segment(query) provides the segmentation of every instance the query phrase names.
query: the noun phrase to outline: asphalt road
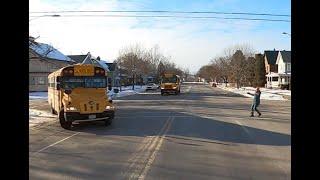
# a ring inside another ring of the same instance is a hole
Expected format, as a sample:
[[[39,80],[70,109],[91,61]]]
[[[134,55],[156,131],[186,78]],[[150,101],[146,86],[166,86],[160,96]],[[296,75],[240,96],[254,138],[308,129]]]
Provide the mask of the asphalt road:
[[[30,128],[29,141],[29,179],[220,179],[273,179],[291,179],[291,101],[261,101],[260,109],[263,117],[250,118],[250,106],[252,99],[243,97],[217,88],[213,88],[203,85],[185,84],[180,95],[161,96],[159,92],[148,92],[121,98],[114,101],[117,107],[116,116],[112,125],[108,127],[104,126],[103,122],[76,124],[71,131],[62,129],[57,120]],[[49,111],[45,101],[41,100],[30,101],[31,108],[39,108]]]

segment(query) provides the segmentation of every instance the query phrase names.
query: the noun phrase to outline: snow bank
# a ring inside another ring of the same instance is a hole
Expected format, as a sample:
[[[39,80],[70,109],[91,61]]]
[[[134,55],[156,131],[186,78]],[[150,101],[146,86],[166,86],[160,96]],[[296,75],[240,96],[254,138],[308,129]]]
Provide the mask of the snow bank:
[[[134,90],[132,90],[132,86],[122,87],[121,88],[122,91],[120,93],[120,89],[116,87],[115,87],[110,91],[108,92],[108,96],[112,98],[113,99],[119,97],[123,97],[125,96],[137,94],[145,91],[146,90],[146,86],[135,85]],[[114,93],[114,89],[119,89],[119,93]]]
[[[29,92],[29,99],[47,99],[48,97],[48,92]]]
[[[31,127],[42,123],[51,121],[56,120],[57,116],[45,111],[42,111],[34,109],[29,109],[29,127]]]

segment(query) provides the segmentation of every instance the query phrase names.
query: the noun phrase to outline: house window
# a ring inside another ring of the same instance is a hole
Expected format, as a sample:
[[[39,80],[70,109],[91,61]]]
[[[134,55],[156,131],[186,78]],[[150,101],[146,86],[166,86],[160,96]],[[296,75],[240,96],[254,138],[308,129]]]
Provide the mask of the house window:
[[[38,84],[40,85],[44,85],[45,83],[45,79],[47,78],[43,77],[38,77]]]
[[[291,72],[291,63],[288,63],[287,66],[287,71]]]
[[[29,81],[29,85],[35,85],[35,77],[30,77]]]
[[[272,81],[278,81],[278,77],[272,77]]]

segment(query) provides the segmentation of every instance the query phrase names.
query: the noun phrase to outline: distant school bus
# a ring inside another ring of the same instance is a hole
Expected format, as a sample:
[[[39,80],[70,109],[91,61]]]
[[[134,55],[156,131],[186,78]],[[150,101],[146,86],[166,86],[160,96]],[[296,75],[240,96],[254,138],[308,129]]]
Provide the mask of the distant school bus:
[[[181,85],[181,83],[180,76],[177,75],[173,73],[164,73],[161,78],[161,83],[160,88],[161,86],[161,95],[163,95],[165,93],[172,93],[176,94],[176,95],[180,93]]]
[[[106,92],[107,82],[107,78],[105,70],[103,68],[95,66],[91,64],[75,64],[60,69],[48,75],[48,80],[49,84],[48,89],[48,102],[51,107],[52,113],[58,114],[60,125],[66,129],[70,129],[72,125],[72,122],[93,121],[105,121],[105,125],[110,125],[114,116],[114,107],[111,100],[109,100]]]

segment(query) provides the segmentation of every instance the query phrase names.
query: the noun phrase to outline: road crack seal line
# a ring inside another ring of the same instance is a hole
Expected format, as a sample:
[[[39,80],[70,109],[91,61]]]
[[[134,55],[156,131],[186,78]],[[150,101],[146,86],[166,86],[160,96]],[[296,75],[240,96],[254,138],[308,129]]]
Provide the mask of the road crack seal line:
[[[167,133],[171,126],[172,120],[173,122],[174,117],[170,116],[166,121],[165,123],[159,132],[156,136],[149,136],[147,140],[143,140],[146,141],[143,146],[139,148],[139,149],[132,158],[129,159],[130,164],[129,167],[127,166],[124,176],[127,179],[144,179],[152,164],[155,159],[156,155],[160,148],[165,138],[165,134]]]

